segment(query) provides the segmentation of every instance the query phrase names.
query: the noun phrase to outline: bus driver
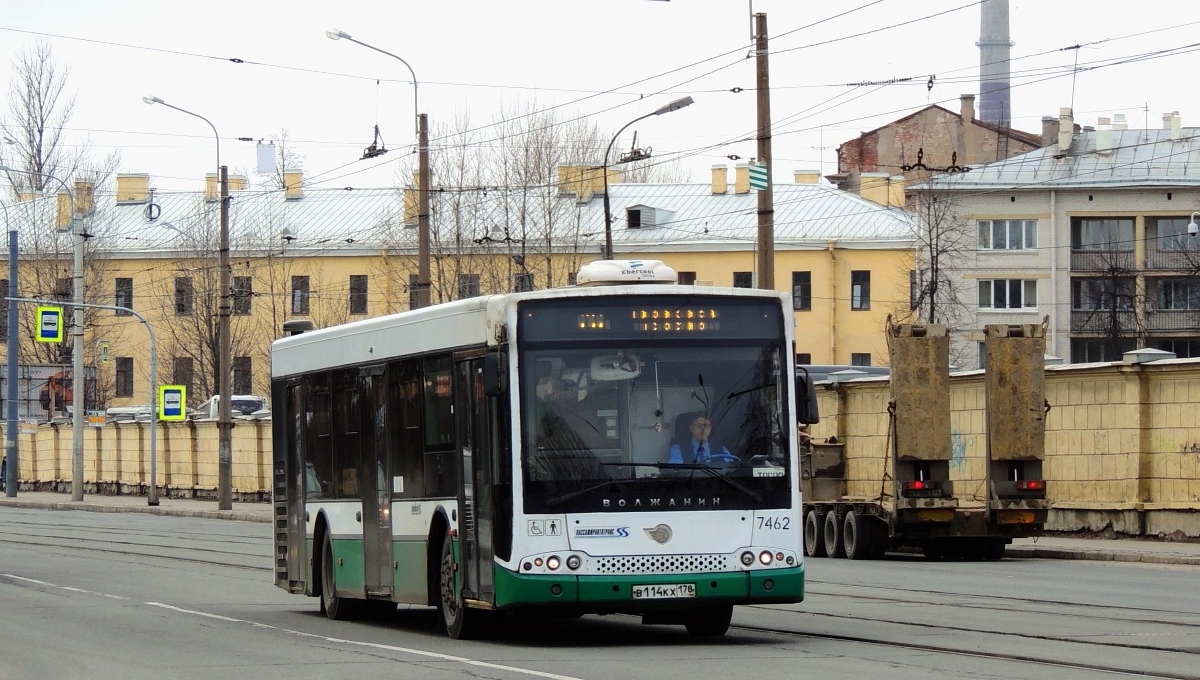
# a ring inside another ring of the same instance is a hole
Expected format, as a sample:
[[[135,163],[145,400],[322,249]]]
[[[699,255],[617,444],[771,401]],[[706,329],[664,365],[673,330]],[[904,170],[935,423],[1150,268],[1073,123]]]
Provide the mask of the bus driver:
[[[673,444],[670,449],[668,463],[675,464],[687,463],[736,462],[740,460],[726,448],[710,439],[712,427],[711,421],[705,414],[699,414],[694,417],[689,425],[690,442],[684,442],[684,449],[677,443]]]

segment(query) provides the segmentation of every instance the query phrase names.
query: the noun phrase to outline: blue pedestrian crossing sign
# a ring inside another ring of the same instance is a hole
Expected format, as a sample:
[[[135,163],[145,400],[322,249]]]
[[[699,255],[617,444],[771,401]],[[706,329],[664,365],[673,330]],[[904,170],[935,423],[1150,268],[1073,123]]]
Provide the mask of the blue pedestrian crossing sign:
[[[158,419],[164,421],[182,421],[187,419],[186,406],[186,385],[160,385],[159,390],[158,411]]]
[[[37,311],[37,332],[36,341],[43,343],[61,343],[63,339],[63,308],[58,306],[38,306]]]

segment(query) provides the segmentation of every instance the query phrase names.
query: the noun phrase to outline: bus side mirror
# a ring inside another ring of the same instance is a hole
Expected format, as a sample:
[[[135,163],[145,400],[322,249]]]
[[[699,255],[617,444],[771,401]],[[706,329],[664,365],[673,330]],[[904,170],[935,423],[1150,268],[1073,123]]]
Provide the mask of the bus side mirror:
[[[797,402],[797,419],[800,424],[813,424],[819,422],[820,416],[814,382],[806,369],[801,368],[802,374],[796,376],[795,385],[795,391]]]
[[[483,386],[485,397],[499,397],[507,394],[507,353],[500,351],[489,351],[484,354],[483,367]]]

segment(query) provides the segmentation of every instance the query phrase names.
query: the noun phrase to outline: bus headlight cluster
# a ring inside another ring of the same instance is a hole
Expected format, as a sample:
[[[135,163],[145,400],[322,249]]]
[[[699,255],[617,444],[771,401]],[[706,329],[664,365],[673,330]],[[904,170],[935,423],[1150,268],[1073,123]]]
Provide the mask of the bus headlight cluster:
[[[762,550],[756,555],[752,550],[745,550],[739,555],[741,563],[745,567],[754,567],[757,560],[759,566],[766,567],[777,567],[783,565],[791,567],[797,565],[797,560],[795,556],[784,551]]]
[[[522,570],[528,572],[537,569],[544,569],[550,571],[559,571],[565,565],[568,570],[575,571],[581,568],[582,564],[582,559],[579,555],[571,554],[564,559],[557,555],[552,555],[545,557],[538,556],[531,559],[527,557],[522,563]]]

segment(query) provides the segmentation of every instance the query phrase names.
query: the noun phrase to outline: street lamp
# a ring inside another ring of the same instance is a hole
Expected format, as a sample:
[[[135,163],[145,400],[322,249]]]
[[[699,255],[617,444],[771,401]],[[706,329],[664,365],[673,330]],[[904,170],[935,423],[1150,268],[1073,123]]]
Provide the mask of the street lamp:
[[[169,104],[155,96],[145,96],[142,101],[150,105],[159,104],[202,120],[212,128],[216,141],[216,154],[218,178],[220,185],[219,293],[220,297],[218,316],[218,365],[217,388],[218,398],[218,510],[232,510],[232,416],[231,409],[232,393],[231,389],[230,290],[231,269],[229,259],[229,196],[227,168],[220,164],[220,139],[215,125],[205,117],[191,111]]]
[[[417,308],[425,307],[430,305],[430,247],[429,224],[429,199],[430,187],[429,152],[427,114],[419,114],[418,101],[418,81],[410,64],[399,56],[353,38],[349,34],[337,29],[326,30],[326,36],[332,40],[346,40],[391,57],[403,63],[409,69],[414,89],[414,109],[418,138],[418,254]]]
[[[605,221],[605,259],[609,260],[613,259],[613,254],[608,176],[607,172],[608,160],[612,147],[622,132],[635,123],[650,117],[673,112],[691,105],[694,101],[692,97],[688,96],[671,102],[652,112],[631,120],[616,132],[606,150],[602,167],[604,186],[604,197],[603,202]]]
[[[84,412],[79,395],[86,393],[86,377],[84,373],[84,299],[83,268],[85,237],[76,220],[74,195],[65,181],[52,175],[38,175],[0,165],[0,171],[34,175],[43,179],[51,179],[59,183],[68,196],[70,205],[70,229],[73,235],[73,321],[72,370],[73,381],[72,396],[72,501],[83,501],[83,479],[84,471],[83,440]],[[9,339],[9,346],[13,345],[15,338],[13,333]],[[15,232],[11,232],[10,241],[15,241]],[[10,315],[14,327],[16,322],[11,310]],[[15,282],[15,277],[10,275],[10,281]],[[15,329],[10,325],[10,331]]]

